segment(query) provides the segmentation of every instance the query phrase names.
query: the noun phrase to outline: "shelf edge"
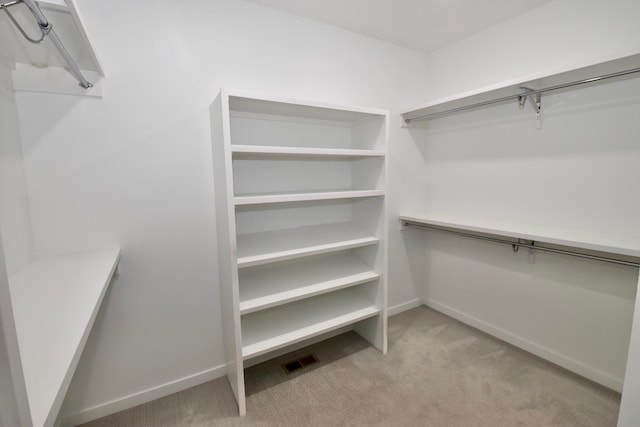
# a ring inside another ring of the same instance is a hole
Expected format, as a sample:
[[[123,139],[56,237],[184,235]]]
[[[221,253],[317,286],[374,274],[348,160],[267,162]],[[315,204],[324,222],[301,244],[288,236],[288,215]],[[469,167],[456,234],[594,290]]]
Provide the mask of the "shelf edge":
[[[240,302],[240,314],[244,315],[296,301],[331,292],[374,281],[380,278],[380,274],[368,270],[368,272],[355,274],[341,278],[314,284],[306,286],[302,288],[297,288],[298,292],[281,292]],[[290,297],[273,300],[280,294],[292,294]],[[259,302],[263,300],[270,300],[270,302]],[[330,285],[333,281],[336,284]]]
[[[247,345],[242,347],[242,355],[245,360],[273,351],[322,334],[375,316],[381,313],[380,309],[374,305],[360,309],[353,312],[320,322],[308,327],[303,328],[270,338],[269,340],[274,340],[278,338],[274,345],[265,345],[263,340],[257,343]]]
[[[342,242],[332,243],[282,251],[258,255],[238,257],[237,262],[238,268],[248,267],[299,258],[326,253],[335,252],[348,249],[377,244],[381,240],[376,237],[366,237]]]

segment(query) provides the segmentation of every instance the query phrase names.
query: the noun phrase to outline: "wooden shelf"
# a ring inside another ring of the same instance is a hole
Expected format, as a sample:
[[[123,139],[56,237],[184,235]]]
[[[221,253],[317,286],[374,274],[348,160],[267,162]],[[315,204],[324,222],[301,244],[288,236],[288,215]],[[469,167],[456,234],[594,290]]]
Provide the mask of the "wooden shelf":
[[[116,268],[119,258],[119,249],[101,252],[87,253],[37,260],[23,268],[9,278],[9,282],[19,348],[33,426],[53,425],[60,408],[101,303]]]
[[[274,231],[241,234],[237,235],[238,253],[237,264],[239,268],[292,259],[370,245],[378,243],[379,238],[369,235],[351,223],[336,223],[310,226]]]
[[[243,315],[268,308],[306,298],[375,280],[381,277],[361,260],[351,253],[340,253],[335,255],[314,258],[300,262],[286,263],[281,265],[244,269],[239,272],[240,314]]]
[[[426,225],[508,237],[547,243],[550,244],[632,257],[640,257],[640,240],[636,235],[614,236],[581,229],[572,229],[544,226],[533,224],[524,224],[497,222],[482,220],[473,221],[445,219],[422,216],[399,215],[400,220]]]
[[[244,156],[255,156],[298,157],[333,157],[354,158],[385,157],[385,152],[381,150],[345,149],[319,148],[276,146],[244,145],[231,145],[231,150],[233,154],[234,158],[241,158]]]
[[[343,191],[334,191],[302,192],[258,194],[248,195],[236,195],[234,198],[234,203],[236,206],[260,204],[281,203],[307,201],[314,201],[376,197],[384,196],[384,190],[347,190]]]
[[[258,312],[242,317],[242,353],[244,360],[254,357],[353,323],[377,315],[381,310],[377,307],[356,289],[346,289],[278,307],[273,309]]]

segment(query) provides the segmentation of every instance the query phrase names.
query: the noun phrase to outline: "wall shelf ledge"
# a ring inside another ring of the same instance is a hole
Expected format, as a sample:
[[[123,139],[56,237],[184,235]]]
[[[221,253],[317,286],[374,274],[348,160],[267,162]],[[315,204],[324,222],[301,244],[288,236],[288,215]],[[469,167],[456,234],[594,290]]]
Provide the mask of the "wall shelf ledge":
[[[640,76],[640,53],[620,58],[608,60],[595,64],[567,69],[560,69],[550,73],[541,73],[519,78],[440,99],[401,111],[401,126],[406,127],[424,127],[427,120],[447,115],[492,105],[513,102],[523,108],[529,98],[538,120],[541,112],[541,105],[540,98],[541,94],[605,81]]]
[[[515,247],[528,247],[535,250],[542,250],[627,265],[635,267],[640,267],[640,250],[639,239],[629,236],[616,236],[584,230],[559,228],[530,224],[520,224],[496,223],[489,221],[476,221],[472,223],[464,220],[453,220],[422,216],[399,215],[402,227],[409,227],[414,226],[453,232],[471,237],[475,235],[498,236],[516,240],[510,241],[504,241],[500,239],[483,237],[482,240],[491,240],[511,245]],[[538,243],[576,249],[583,252],[534,246]],[[588,252],[597,252],[593,255]]]
[[[54,425],[61,406],[102,301],[119,261],[119,249],[108,251],[94,252],[54,257],[36,260],[9,277],[9,283],[19,349],[33,425],[37,427]]]

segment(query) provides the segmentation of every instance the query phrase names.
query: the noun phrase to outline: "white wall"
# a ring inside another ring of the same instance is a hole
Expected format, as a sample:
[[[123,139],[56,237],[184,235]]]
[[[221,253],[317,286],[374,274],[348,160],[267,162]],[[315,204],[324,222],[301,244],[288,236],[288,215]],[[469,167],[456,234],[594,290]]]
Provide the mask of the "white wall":
[[[0,427],[31,426],[31,418],[19,351],[12,306],[4,252],[0,244]]]
[[[6,265],[8,273],[12,274],[31,260],[33,256],[29,209],[23,167],[16,103],[11,80],[11,70],[8,65],[0,61],[0,229],[3,234],[3,243],[6,256]]]
[[[640,421],[640,406],[637,405],[640,398],[640,363],[637,362],[640,360],[640,293],[638,293],[636,299],[634,319],[634,323],[631,334],[630,347],[628,358],[633,363],[629,363],[627,369],[625,376],[625,380],[618,423],[618,427],[630,427],[637,426]],[[638,282],[640,285],[640,276]]]
[[[107,296],[69,392],[63,411],[77,421],[153,397],[168,389],[161,386],[194,375],[194,382],[217,375],[223,359],[217,283],[208,108],[221,86],[287,96],[392,109],[392,117],[407,106],[519,76],[597,60],[638,48],[638,30],[633,21],[639,10],[635,1],[606,2],[559,0],[428,56],[236,0],[173,2],[147,0],[127,3],[125,12],[106,3],[78,1],[91,38],[107,73],[104,100],[22,93],[17,96],[27,186],[29,190],[35,252],[41,255],[105,248],[122,245],[121,278]],[[392,119],[390,157],[390,305],[406,304],[421,296],[424,279],[424,235],[397,232],[396,213],[413,207],[444,212],[478,208],[472,188],[461,185],[448,192],[450,180],[459,172],[480,184],[499,174],[510,178],[509,156],[501,156],[502,150],[512,151],[505,136],[487,148],[459,140],[450,147],[443,143],[427,148],[424,131],[400,129]],[[505,194],[517,194],[501,179],[482,214],[509,218],[512,207]],[[476,169],[464,170],[458,157],[467,150],[477,154]],[[471,172],[498,163],[502,167],[484,180]],[[499,268],[489,266],[484,277],[506,281]],[[517,140],[524,154],[533,143]],[[615,289],[625,289],[625,278],[616,282]],[[496,257],[505,256],[502,248],[492,251]],[[542,182],[532,181],[535,188],[544,189]],[[469,257],[464,250],[453,257]],[[557,267],[568,276],[573,270]],[[591,150],[592,160],[602,152]],[[580,149],[574,140],[569,150]],[[553,150],[545,144],[539,152]]]
[[[20,417],[16,395],[14,391],[14,382],[12,364],[10,351],[12,342],[15,345],[15,330],[11,316],[7,315],[12,312],[11,301],[9,295],[9,287],[4,262],[4,253],[0,246],[0,280],[0,324],[0,427],[4,427],[17,426],[21,425]],[[13,339],[9,335],[13,334]]]
[[[10,69],[0,55],[0,427],[6,427],[30,424],[30,417],[18,348],[13,313],[9,291],[8,275],[26,263],[30,255],[31,242],[26,204],[26,192],[20,150],[16,106],[11,81]],[[5,256],[5,250],[11,250],[13,257]]]
[[[121,275],[106,297],[65,402],[64,414],[100,415],[167,392],[162,386],[195,375],[177,388],[220,375],[223,356],[216,264],[212,174],[208,107],[221,86],[323,101],[394,109],[394,117],[402,106],[420,101],[410,95],[427,63],[426,56],[418,53],[237,0],[182,2],[178,8],[174,1],[129,1],[125,10],[100,2],[78,1],[93,43],[107,72],[104,100],[20,92],[17,97],[23,144],[25,175],[30,194],[35,251],[38,256],[122,246]],[[392,265],[390,299],[392,306],[418,298],[420,285],[406,268],[406,248],[397,232],[391,242]],[[393,144],[412,143],[398,126],[391,127]],[[392,187],[402,181],[392,176]]]
[[[408,147],[400,157],[420,156],[423,168],[414,174],[421,184],[404,209],[411,214],[423,213],[443,218],[457,218],[471,222],[478,218],[640,237],[636,223],[640,213],[640,200],[637,196],[640,124],[640,81],[636,79],[551,95],[543,95],[543,128],[537,131],[530,105],[522,112],[515,104],[494,107],[431,121],[428,131],[413,130],[414,147]],[[619,390],[624,374],[636,288],[637,270],[539,253],[532,257],[524,250],[514,255],[509,247],[477,242],[426,232],[426,301],[431,305]],[[637,1],[594,2],[558,0],[432,54],[425,85],[421,87],[423,102],[529,75],[593,63],[620,55],[640,52],[640,30],[635,21],[640,5]]]

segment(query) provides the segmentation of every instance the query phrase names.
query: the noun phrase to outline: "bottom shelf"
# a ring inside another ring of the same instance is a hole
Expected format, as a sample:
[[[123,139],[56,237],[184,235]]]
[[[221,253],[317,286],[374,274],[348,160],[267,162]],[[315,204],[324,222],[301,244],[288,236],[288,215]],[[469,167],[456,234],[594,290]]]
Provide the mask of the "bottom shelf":
[[[278,307],[242,316],[241,322],[242,326],[243,358],[249,359],[286,346],[374,316],[380,313],[380,309],[357,288],[350,288]]]

